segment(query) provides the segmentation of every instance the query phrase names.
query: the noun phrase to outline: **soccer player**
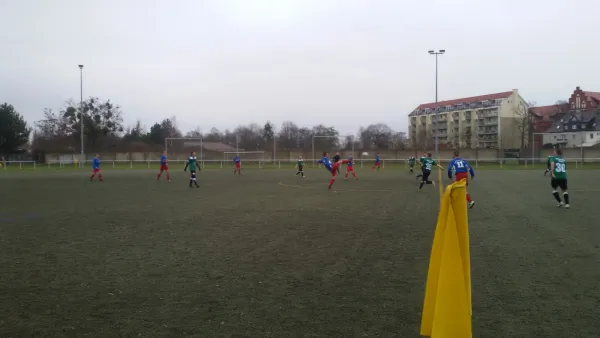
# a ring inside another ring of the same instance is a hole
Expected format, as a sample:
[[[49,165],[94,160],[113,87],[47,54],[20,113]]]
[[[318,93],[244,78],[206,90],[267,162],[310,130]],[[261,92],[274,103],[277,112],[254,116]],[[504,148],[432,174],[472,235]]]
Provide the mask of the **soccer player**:
[[[345,176],[345,180],[347,180],[348,176],[349,173],[352,172],[352,174],[355,180],[357,180],[358,179],[355,173],[355,171],[353,167],[353,157],[351,153],[350,156],[348,158],[347,163]]]
[[[419,160],[418,164],[420,165],[422,173],[415,176],[417,180],[423,176],[424,167],[423,165],[424,161],[427,157],[427,153],[423,153]]]
[[[415,158],[411,156],[408,160],[409,164],[409,169],[412,174],[414,172]]]
[[[160,169],[158,174],[156,178],[156,181],[160,181],[159,180],[163,172],[166,171],[167,179],[169,183],[171,183],[170,174],[168,166],[167,153],[168,152],[164,151],[160,158]]]
[[[568,192],[566,165],[566,161],[562,156],[562,149],[556,149],[555,152],[556,156],[552,156],[551,165],[550,169],[552,178],[551,181],[551,185],[553,189],[553,195],[558,202],[558,208],[563,206],[567,209],[570,208],[570,200]],[[559,186],[563,193],[564,203],[561,199],[557,190]]]
[[[379,170],[380,168],[380,157],[379,153],[376,153],[375,159],[375,163],[374,164],[371,168],[371,170],[372,172],[375,168]]]
[[[545,176],[551,171],[551,163],[553,159],[553,158],[556,154],[556,150],[554,150],[552,154],[548,156],[547,163],[547,167],[544,173],[544,177]]]
[[[341,163],[348,163],[348,161],[347,160],[339,161],[335,163],[332,163],[328,156],[328,152],[324,152],[323,154],[323,158],[318,161],[318,163],[323,164],[328,171],[332,173],[332,178],[329,183],[328,188],[330,191],[332,186],[335,182],[337,174],[337,169]]]
[[[456,183],[462,180],[466,178],[468,186],[468,174],[470,174],[472,180],[474,177],[474,172],[472,168],[469,163],[465,160],[459,157],[459,151],[454,151],[454,157],[450,163],[448,169],[448,178],[452,180],[452,172],[454,172]],[[466,198],[468,202],[468,207],[472,209],[475,203],[471,198],[469,193],[467,191]]]
[[[334,164],[340,161],[341,157],[339,154],[339,152],[337,152],[333,159],[333,162]],[[337,169],[337,174],[340,174],[339,165]]]
[[[296,167],[297,165],[298,170],[296,174],[297,177],[300,173],[303,178],[305,178],[305,176],[303,170],[303,160],[302,156],[299,156]]]
[[[93,180],[96,174],[98,174],[98,178],[100,182],[103,182],[103,179],[100,167],[100,159],[99,154],[96,154],[94,158],[93,157],[92,166],[93,172],[90,178],[90,181],[94,181]]]
[[[187,171],[188,166],[190,170],[190,178],[189,187],[192,188],[192,184],[195,184],[196,188],[199,188],[199,184],[197,183],[196,176],[196,170],[200,170],[197,163],[196,152],[192,151],[189,158],[185,165],[184,172]]]
[[[435,183],[433,181],[429,181],[429,176],[430,176],[433,165],[435,165],[439,168],[443,170],[444,168],[438,164],[435,160],[431,158],[431,153],[428,153],[426,158],[424,158],[423,162],[423,166],[422,181],[420,182],[419,191],[421,190],[424,184],[433,184],[435,187]]]
[[[233,160],[233,162],[235,163],[234,176],[237,172],[239,175],[243,175],[241,173],[241,160],[238,153],[236,155]]]

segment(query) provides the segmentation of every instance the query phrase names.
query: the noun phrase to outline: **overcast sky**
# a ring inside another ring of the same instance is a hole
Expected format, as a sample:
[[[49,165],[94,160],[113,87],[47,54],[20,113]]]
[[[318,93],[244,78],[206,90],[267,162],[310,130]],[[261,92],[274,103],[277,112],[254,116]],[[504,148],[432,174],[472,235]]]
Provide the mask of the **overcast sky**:
[[[127,126],[140,119],[147,127],[165,117],[176,116],[178,124],[183,131],[200,127],[204,132],[215,126],[221,130],[252,122],[262,124],[268,119],[278,126],[287,119],[308,127],[320,123],[337,127],[342,134],[354,134],[361,125],[382,122],[401,132],[407,129],[407,114],[419,104],[434,100],[435,60],[426,53],[430,49],[446,49],[448,53],[439,58],[439,100],[519,89],[525,100],[546,104],[566,98],[577,85],[585,90],[600,91],[600,0],[512,0],[494,1],[472,0],[180,0],[167,1],[129,0],[0,0],[0,102],[12,103],[30,122],[42,118],[44,108],[60,109],[65,100],[79,97],[79,64],[84,64],[84,97],[96,96],[122,105]]]

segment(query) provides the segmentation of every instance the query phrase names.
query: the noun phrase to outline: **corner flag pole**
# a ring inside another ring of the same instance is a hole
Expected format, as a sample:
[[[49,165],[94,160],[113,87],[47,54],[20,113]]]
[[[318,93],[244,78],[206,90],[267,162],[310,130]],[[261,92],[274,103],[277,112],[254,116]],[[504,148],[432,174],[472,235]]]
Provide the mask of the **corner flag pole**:
[[[444,194],[442,176],[442,171],[439,167],[438,170],[438,183],[440,198],[440,202],[443,198]],[[438,156],[438,164],[441,165],[441,163],[439,155]]]

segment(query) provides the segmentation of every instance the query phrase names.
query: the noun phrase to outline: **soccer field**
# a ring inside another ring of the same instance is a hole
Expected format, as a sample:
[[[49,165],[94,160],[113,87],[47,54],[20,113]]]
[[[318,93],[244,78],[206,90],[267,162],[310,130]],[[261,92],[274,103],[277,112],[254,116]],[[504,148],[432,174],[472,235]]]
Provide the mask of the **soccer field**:
[[[334,337],[373,336],[418,337],[425,284],[439,201],[438,187],[426,186],[418,193],[415,177],[403,168],[372,171],[358,169],[359,181],[337,179],[334,193],[326,190],[329,174],[323,169],[306,170],[307,179],[295,178],[293,170],[247,170],[244,176],[233,176],[231,170],[207,170],[199,174],[200,189],[188,188],[186,173],[173,169],[173,183],[155,182],[156,170],[104,170],[105,182],[88,182],[89,173],[72,170],[0,172],[0,304],[0,336],[125,336]],[[477,204],[469,213],[473,293],[473,328],[475,337],[596,337],[600,331],[600,208],[596,205],[600,187],[600,176],[596,170],[569,170],[571,210],[557,209],[541,165],[539,170],[480,170],[468,189]]]

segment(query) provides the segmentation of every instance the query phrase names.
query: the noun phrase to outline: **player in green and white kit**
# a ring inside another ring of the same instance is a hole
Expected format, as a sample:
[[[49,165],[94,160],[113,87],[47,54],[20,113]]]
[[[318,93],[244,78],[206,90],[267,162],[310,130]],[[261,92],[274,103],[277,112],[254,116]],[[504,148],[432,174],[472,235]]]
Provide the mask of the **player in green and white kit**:
[[[413,169],[416,161],[414,157],[411,157],[408,159],[410,171],[412,174],[414,171]]]
[[[297,161],[297,166],[298,172],[297,170],[296,176],[300,174],[304,178],[305,176],[303,170],[303,159],[300,155]]]
[[[184,169],[184,172],[187,171],[188,166],[190,170],[190,178],[189,187],[191,188],[193,183],[197,187],[195,188],[199,188],[199,184],[197,183],[196,176],[196,171],[199,170],[199,169],[195,152],[191,152],[187,162]]]
[[[556,154],[556,151],[554,151],[553,155],[549,155],[547,161],[547,167],[544,173],[544,177],[545,176],[551,171],[551,163],[553,159]]]
[[[553,189],[553,195],[558,202],[559,202],[558,207],[562,207],[563,206],[568,209],[570,206],[567,181],[566,162],[562,155],[562,150],[558,149],[554,151],[556,155],[552,157],[550,170],[552,177],[551,181],[551,185]],[[563,193],[564,203],[561,199],[557,190],[558,186],[562,191]]]
[[[417,181],[419,178],[423,176],[423,172],[425,168],[423,165],[424,161],[427,157],[427,153],[424,153],[423,156],[421,156],[418,163],[421,167],[422,173],[417,175],[416,176]]]
[[[435,186],[434,182],[429,180],[429,177],[431,173],[432,168],[434,165],[443,170],[444,168],[438,164],[435,160],[430,157],[432,157],[431,153],[427,153],[427,157],[421,159],[422,169],[423,169],[422,180],[420,183],[419,187],[419,191],[421,190],[424,184],[432,184]]]

